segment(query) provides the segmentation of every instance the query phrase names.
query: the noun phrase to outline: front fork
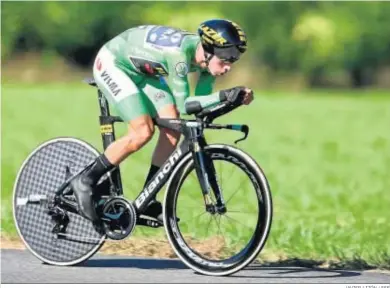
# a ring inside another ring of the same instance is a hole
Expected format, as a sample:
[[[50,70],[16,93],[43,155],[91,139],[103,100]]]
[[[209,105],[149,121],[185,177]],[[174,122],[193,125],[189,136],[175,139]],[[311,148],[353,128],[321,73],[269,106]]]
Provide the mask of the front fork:
[[[216,172],[213,162],[210,156],[205,153],[203,148],[207,145],[205,140],[202,136],[193,141],[193,156],[195,163],[195,168],[196,172],[202,191],[206,208],[206,211],[212,214],[218,213],[223,215],[227,211],[221,188],[218,183]],[[212,190],[216,200],[215,204],[212,199],[210,194],[210,190]]]

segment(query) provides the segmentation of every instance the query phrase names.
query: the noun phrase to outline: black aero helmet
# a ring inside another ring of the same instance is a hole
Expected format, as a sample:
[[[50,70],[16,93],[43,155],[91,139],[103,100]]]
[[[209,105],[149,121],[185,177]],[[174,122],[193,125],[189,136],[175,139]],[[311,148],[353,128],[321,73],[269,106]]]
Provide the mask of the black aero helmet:
[[[208,53],[216,56],[221,59],[226,61],[233,62],[239,59],[240,55],[246,51],[247,45],[247,38],[245,33],[238,24],[228,20],[218,19],[213,19],[204,22],[200,24],[198,31],[204,51]]]

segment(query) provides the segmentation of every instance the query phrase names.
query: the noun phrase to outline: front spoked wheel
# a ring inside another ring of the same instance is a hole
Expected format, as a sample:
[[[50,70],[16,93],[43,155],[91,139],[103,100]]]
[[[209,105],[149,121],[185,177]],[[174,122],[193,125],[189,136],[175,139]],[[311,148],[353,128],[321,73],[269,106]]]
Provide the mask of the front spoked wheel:
[[[213,165],[226,209],[213,209],[206,211],[204,200],[196,174],[194,160],[190,157],[185,158],[186,162],[179,166],[169,186],[166,194],[164,215],[166,231],[170,242],[177,255],[192,269],[203,274],[218,276],[231,274],[240,270],[253,261],[264,246],[270,230],[272,218],[272,202],[270,190],[265,175],[253,159],[239,149],[226,145],[209,145],[204,150]],[[214,193],[210,191],[212,201],[217,207]],[[176,221],[177,217],[181,221]]]

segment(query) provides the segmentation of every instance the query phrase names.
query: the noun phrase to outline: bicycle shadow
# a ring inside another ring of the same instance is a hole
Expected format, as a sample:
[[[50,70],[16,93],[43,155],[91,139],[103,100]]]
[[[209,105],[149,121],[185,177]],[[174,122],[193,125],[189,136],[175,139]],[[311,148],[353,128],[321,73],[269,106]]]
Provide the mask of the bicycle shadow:
[[[244,271],[252,271],[255,273],[249,273],[249,275],[242,275],[238,274],[229,276],[235,278],[256,278],[269,279],[273,278],[282,279],[311,279],[334,278],[354,277],[362,275],[360,273],[355,271],[337,270],[325,268],[312,268],[296,266],[292,267],[279,264],[264,266],[260,264],[252,264],[244,269]],[[259,275],[259,271],[263,272]]]
[[[125,258],[117,259],[113,258],[111,259],[90,259],[83,263],[79,264],[79,266],[87,267],[112,268],[127,268],[150,269],[164,270],[169,269],[190,269],[179,260],[175,259],[169,259],[147,258]]]
[[[315,267],[323,263],[322,262],[303,259],[289,259],[291,260],[278,261],[274,262],[258,263],[251,264],[241,271],[237,273],[226,277],[239,278],[261,278],[265,279],[276,278],[280,279],[285,278],[299,278],[304,279],[327,278],[354,277],[361,275],[359,272],[328,268],[323,268]],[[164,270],[171,269],[184,269],[191,270],[187,266],[177,259],[140,258],[123,258],[119,259],[111,258],[103,259],[91,259],[78,265],[80,266],[92,268],[127,268],[150,269]],[[200,273],[194,272],[196,274]]]
[[[360,271],[367,270],[375,268],[362,259],[358,258],[351,260],[346,260],[338,262],[330,262],[326,268],[322,267],[325,261],[321,261],[309,259],[295,258],[288,259],[271,262],[266,262],[253,264],[245,268],[245,270],[254,270],[271,271],[266,277],[257,277],[260,278],[327,278],[352,277],[361,276]],[[301,274],[310,272],[310,274],[317,273],[321,275],[312,275],[304,276]],[[298,275],[291,275],[296,273]],[[289,274],[286,276],[282,275]]]

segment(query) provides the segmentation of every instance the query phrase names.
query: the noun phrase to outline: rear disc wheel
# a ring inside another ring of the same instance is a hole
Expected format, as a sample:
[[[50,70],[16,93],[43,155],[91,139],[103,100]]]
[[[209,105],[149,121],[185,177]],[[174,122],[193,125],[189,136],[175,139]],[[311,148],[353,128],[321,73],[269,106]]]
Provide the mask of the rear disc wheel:
[[[33,151],[24,162],[18,173],[14,186],[13,197],[13,205],[14,219],[19,235],[28,249],[38,258],[46,263],[63,266],[74,265],[86,260],[99,250],[104,243],[106,236],[99,233],[95,230],[92,223],[78,214],[66,211],[66,215],[57,215],[57,218],[67,218],[66,232],[53,233],[55,223],[54,218],[48,212],[48,204],[54,196],[54,192],[60,187],[69,176],[77,173],[94,160],[100,154],[95,148],[86,142],[73,138],[64,137],[50,140],[42,144]],[[40,199],[40,201],[29,201],[33,198]]]

